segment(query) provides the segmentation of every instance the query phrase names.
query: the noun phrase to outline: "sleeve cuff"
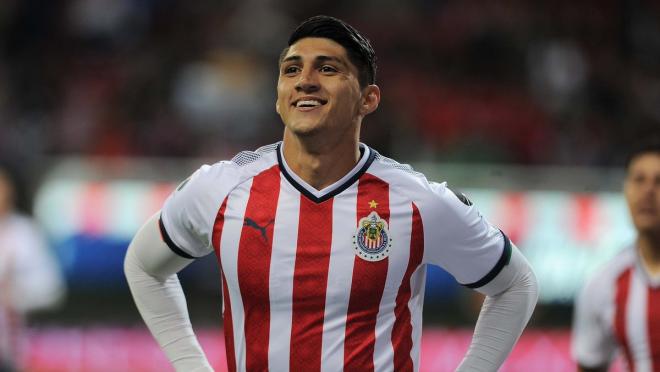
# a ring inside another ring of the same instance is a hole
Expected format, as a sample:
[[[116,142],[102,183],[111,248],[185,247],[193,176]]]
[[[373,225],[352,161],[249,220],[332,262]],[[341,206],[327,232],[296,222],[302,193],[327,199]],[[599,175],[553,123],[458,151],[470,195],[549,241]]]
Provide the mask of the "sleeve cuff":
[[[158,221],[160,231],[162,239],[171,250],[176,254],[182,257],[189,259],[195,259],[195,257],[187,253],[176,245],[173,241],[165,228],[162,219],[162,215]]]
[[[463,286],[474,289],[481,287],[487,284],[499,274],[504,267],[504,266],[508,264],[511,258],[512,250],[511,243],[508,237],[501,231],[500,231],[504,239],[504,247],[501,256],[495,265],[484,277],[477,281],[472,283],[467,284],[463,284]]]

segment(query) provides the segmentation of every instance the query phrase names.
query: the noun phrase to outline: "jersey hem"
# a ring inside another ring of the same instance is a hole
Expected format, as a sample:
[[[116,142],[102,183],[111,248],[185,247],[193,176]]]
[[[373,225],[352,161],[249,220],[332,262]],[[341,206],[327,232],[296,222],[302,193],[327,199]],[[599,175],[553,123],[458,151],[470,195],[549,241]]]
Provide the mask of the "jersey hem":
[[[504,239],[504,246],[503,251],[501,256],[493,268],[481,279],[473,283],[467,284],[463,284],[463,286],[473,289],[482,287],[487,284],[497,276],[501,271],[509,262],[511,258],[512,250],[511,243],[508,237],[501,231],[500,231]]]
[[[165,228],[164,223],[163,225],[162,217],[159,217],[158,224],[159,222],[159,227],[163,240],[170,249],[176,254],[182,257],[190,259],[195,259],[195,257],[187,253],[176,245],[173,241]]]

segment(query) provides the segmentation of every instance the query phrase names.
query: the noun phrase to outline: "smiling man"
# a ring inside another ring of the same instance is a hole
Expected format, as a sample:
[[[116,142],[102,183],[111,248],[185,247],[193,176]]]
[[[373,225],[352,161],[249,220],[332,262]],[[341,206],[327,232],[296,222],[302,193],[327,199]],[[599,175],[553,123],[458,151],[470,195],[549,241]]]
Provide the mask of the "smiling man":
[[[359,141],[362,119],[378,108],[381,93],[375,82],[375,54],[368,40],[347,24],[332,17],[320,16],[308,19],[295,30],[281,56],[276,108],[284,124],[283,141],[200,169],[168,198],[160,213],[145,224],[130,245],[125,262],[125,272],[136,303],[148,327],[178,371],[212,370],[194,335],[176,273],[196,258],[215,251],[221,268],[224,327],[229,371],[418,371],[426,264],[440,265],[464,285],[487,294],[469,350],[458,370],[495,371],[502,364],[531,316],[537,297],[537,282],[527,262],[503,232],[489,224],[463,194],[458,196],[445,185],[428,181],[423,175],[382,155]]]
[[[641,143],[630,155],[626,168],[627,172],[624,184],[624,194],[634,227],[637,231],[637,239],[631,246],[623,250],[590,279],[577,300],[573,328],[573,354],[580,372],[607,371],[617,349],[621,350],[630,371],[660,371],[660,138],[651,136]]]

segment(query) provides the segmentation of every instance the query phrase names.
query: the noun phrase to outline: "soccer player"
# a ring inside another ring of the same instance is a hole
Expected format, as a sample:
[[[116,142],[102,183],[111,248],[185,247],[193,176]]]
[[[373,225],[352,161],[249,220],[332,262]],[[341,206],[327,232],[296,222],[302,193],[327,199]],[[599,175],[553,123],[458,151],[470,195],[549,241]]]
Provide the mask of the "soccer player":
[[[630,371],[660,371],[660,141],[656,138],[648,140],[630,154],[626,167],[627,172],[624,184],[624,194],[637,235],[635,243],[618,254],[589,280],[577,300],[573,327],[572,352],[578,364],[578,371],[606,371],[617,349],[622,350]]]
[[[42,233],[32,220],[16,211],[15,206],[16,185],[15,180],[7,167],[0,166],[0,372],[22,370],[21,359],[23,340],[23,327],[26,315],[31,311],[49,307],[57,303],[62,297],[65,291],[63,279],[57,263],[50,253]]]
[[[454,193],[444,184],[429,182],[424,176],[359,142],[361,120],[379,106],[381,92],[375,82],[375,55],[369,41],[342,20],[319,15],[305,21],[294,31],[280,57],[276,107],[284,125],[283,141],[199,169],[168,198],[161,211],[143,226],[129,247],[124,268],[137,305],[146,323],[177,371],[211,370],[192,330],[176,273],[195,259],[215,251],[221,268],[225,340],[229,371],[251,371],[418,371],[426,264],[442,265],[461,283],[487,295],[472,342],[459,370],[495,371],[505,360],[529,319],[537,299],[537,281],[528,263],[502,231],[490,225],[464,195]]]

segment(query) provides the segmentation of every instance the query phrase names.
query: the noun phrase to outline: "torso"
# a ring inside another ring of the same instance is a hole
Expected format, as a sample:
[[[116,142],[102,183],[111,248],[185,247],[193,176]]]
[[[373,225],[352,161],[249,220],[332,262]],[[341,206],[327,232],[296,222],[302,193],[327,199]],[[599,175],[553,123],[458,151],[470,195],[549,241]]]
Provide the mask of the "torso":
[[[476,210],[470,209],[440,185],[431,186],[426,179],[409,168],[382,157],[365,147],[365,154],[354,170],[337,183],[321,191],[315,191],[292,174],[272,150],[260,154],[258,168],[249,172],[218,175],[218,179],[234,177],[239,180],[226,192],[218,191],[214,209],[210,208],[208,226],[211,244],[221,264],[226,344],[230,370],[322,371],[355,370],[365,371],[402,370],[417,370],[421,333],[421,316],[426,262],[444,265],[463,283],[476,281],[487,273],[502,254],[502,234],[483,220]],[[177,242],[176,216],[167,217],[166,212],[180,209],[176,200],[164,207],[165,227]],[[478,229],[477,237],[470,231],[460,231],[461,222],[455,226],[454,208],[472,219],[470,225]],[[472,240],[474,252],[463,250],[463,238]],[[425,240],[434,248],[425,253]],[[437,202],[447,210],[429,205]]]

